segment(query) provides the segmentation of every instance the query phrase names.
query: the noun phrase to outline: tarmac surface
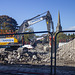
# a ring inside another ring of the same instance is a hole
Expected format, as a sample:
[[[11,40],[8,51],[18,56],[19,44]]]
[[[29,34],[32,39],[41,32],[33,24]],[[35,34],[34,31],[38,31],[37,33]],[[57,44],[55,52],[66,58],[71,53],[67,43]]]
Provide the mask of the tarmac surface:
[[[37,65],[10,65],[12,66],[8,65],[3,65],[1,66],[0,64],[0,75],[52,75],[50,74],[51,70],[50,66],[40,65],[41,66]],[[57,66],[56,69],[56,75],[75,75],[75,67],[65,66]],[[54,73],[52,74],[54,75]]]

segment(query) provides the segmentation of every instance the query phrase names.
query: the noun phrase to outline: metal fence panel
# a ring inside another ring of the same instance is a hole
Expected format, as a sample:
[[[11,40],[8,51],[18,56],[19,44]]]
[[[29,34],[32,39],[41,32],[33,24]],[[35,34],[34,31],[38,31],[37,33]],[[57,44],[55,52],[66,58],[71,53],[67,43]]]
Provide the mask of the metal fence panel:
[[[55,45],[54,58],[54,74],[57,75],[74,75],[75,73],[75,30],[70,31],[72,30],[68,31],[62,31],[57,33],[55,37]]]
[[[18,73],[16,74],[21,73],[28,73],[28,74],[32,73],[33,74],[34,72],[34,75],[38,75],[41,74],[39,75],[43,74],[42,75],[46,74],[47,75],[52,74],[52,45],[51,47],[52,43],[52,33],[51,33],[47,31],[42,31],[40,32],[29,32],[23,33],[7,34],[0,34],[0,72],[10,73],[13,74],[14,72],[14,74]],[[15,36],[15,40],[14,38]],[[15,45],[14,43],[15,41]]]

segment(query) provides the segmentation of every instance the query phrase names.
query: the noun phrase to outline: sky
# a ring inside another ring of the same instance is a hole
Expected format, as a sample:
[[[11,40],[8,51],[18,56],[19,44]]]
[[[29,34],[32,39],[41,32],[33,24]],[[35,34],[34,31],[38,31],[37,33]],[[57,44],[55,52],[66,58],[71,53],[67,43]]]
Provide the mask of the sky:
[[[0,16],[3,15],[8,15],[10,17],[14,18],[17,22],[19,26],[23,23],[23,21],[31,18],[37,15],[47,11],[49,10],[51,14],[54,25],[54,31],[56,31],[56,28],[58,20],[58,10],[60,13],[61,25],[63,30],[73,29],[74,31],[75,27],[75,0],[0,0]],[[42,21],[40,22],[35,24],[30,27],[33,27],[34,31],[45,31],[47,30],[46,21]]]

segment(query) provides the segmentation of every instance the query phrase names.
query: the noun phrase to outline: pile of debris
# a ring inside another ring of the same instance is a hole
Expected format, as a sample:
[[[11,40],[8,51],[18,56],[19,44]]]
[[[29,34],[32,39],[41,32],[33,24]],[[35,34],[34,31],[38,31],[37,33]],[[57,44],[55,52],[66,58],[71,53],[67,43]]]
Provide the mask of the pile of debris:
[[[57,49],[57,59],[67,61],[71,61],[75,62],[75,39],[72,40],[66,44],[64,45],[63,45]]]
[[[16,64],[45,64],[49,63],[50,65],[50,55],[49,51],[43,50],[42,45],[38,45],[36,48],[28,50],[27,48],[21,48],[23,47],[16,49],[18,50],[14,50],[12,51],[7,49],[6,51],[6,48],[0,48],[0,61],[3,61],[3,63]]]

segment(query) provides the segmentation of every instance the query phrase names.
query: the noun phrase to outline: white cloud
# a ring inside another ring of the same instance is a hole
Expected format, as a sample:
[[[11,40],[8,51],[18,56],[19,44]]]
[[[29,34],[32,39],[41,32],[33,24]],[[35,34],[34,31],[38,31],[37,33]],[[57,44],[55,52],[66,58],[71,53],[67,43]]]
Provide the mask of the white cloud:
[[[75,26],[72,26],[72,27],[65,29],[63,30],[75,30]]]

